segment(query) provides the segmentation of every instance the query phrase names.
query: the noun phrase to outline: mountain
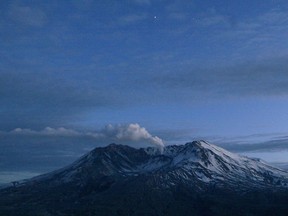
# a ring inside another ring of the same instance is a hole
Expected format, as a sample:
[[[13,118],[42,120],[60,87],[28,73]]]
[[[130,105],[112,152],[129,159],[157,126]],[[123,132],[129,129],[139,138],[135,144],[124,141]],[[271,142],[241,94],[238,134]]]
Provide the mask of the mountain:
[[[59,170],[24,181],[19,182],[10,187],[0,190],[0,215],[177,215],[284,215],[288,215],[288,173],[265,163],[258,159],[252,159],[237,155],[204,141],[195,141],[184,145],[167,146],[162,153],[156,148],[145,148],[137,149],[123,145],[110,144],[106,147],[97,148],[82,157],[69,166]]]

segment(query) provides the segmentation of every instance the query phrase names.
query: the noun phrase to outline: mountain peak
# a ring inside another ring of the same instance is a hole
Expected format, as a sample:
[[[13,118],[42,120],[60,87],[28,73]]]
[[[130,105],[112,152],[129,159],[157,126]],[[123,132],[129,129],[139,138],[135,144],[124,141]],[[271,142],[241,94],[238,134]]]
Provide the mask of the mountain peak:
[[[194,141],[186,143],[185,146],[192,148],[199,149],[210,149],[211,146],[212,145],[207,142],[203,140],[196,140],[198,141]]]
[[[208,143],[204,140],[194,140],[196,141],[189,142],[184,145],[191,145],[200,146],[204,143]]]
[[[24,209],[31,210],[40,203],[48,209],[63,201],[69,208],[66,213],[60,215],[71,215],[70,206],[78,207],[83,205],[83,212],[87,213],[87,209],[97,213],[110,208],[122,200],[124,205],[129,204],[137,199],[134,204],[141,207],[145,196],[148,204],[156,198],[155,193],[161,193],[161,200],[155,203],[165,203],[162,199],[170,201],[184,193],[183,198],[191,207],[191,195],[199,207],[200,202],[208,199],[197,199],[202,195],[214,193],[216,202],[220,198],[226,197],[227,193],[232,193],[232,196],[252,193],[256,191],[277,191],[282,194],[288,187],[288,173],[268,165],[260,161],[235,154],[202,140],[187,143],[183,145],[176,145],[166,146],[162,155],[159,149],[150,147],[138,149],[124,145],[112,144],[105,147],[96,148],[69,166],[53,172],[26,181],[0,191],[0,212],[2,216],[1,208],[7,210],[4,215],[12,209],[6,206],[17,206],[17,212],[13,215],[19,215],[19,206]],[[178,199],[176,203],[172,201],[171,207],[183,199]],[[225,192],[218,197],[219,191]],[[163,212],[169,208],[163,206]],[[57,215],[53,212],[45,215]],[[183,202],[177,212],[183,207]],[[111,204],[110,199],[116,200]],[[138,214],[143,216],[145,211]],[[96,205],[99,211],[94,209]],[[37,215],[28,213],[26,215]],[[58,209],[63,209],[60,205]],[[6,203],[2,202],[7,199]]]
[[[92,151],[67,167],[43,176],[37,177],[31,180],[41,181],[45,180],[49,181],[64,182],[73,182],[80,184],[87,179],[97,179],[106,177],[117,178],[137,176],[154,176],[157,180],[159,187],[170,187],[178,184],[178,181],[190,183],[192,182],[200,187],[213,183],[213,184],[224,185],[233,187],[236,185],[243,185],[244,188],[249,187],[284,186],[288,185],[288,173],[268,165],[260,161],[237,155],[217,146],[202,140],[187,143],[184,145],[173,145],[165,147],[162,154],[157,148],[150,147],[138,149],[125,145],[121,145],[113,143],[105,147],[96,148]],[[167,179],[163,182],[161,179]]]

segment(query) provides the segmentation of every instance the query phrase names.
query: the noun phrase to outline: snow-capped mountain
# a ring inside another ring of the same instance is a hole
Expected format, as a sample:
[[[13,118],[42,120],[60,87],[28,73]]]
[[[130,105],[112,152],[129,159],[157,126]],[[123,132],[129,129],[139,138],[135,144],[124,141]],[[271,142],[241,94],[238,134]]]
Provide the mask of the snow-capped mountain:
[[[288,190],[288,173],[265,163],[257,159],[252,159],[229,152],[221,148],[204,141],[196,141],[183,145],[168,146],[161,152],[156,148],[145,148],[137,149],[123,145],[110,144],[106,147],[97,148],[82,157],[69,166],[53,172],[20,182],[12,187],[0,190],[0,213],[11,214],[10,210],[17,205],[26,212],[32,206],[43,211],[43,215],[74,215],[74,211],[92,211],[101,209],[106,212],[103,207],[113,202],[117,207],[122,208],[130,202],[139,207],[138,212],[143,210],[142,205],[150,204],[155,205],[162,204],[163,200],[171,203],[177,196],[181,197],[180,206],[193,200],[197,202],[209,193],[210,199],[217,200],[232,194],[234,198],[225,202],[234,205],[235,199],[242,202],[244,194],[252,193],[263,194],[275,192],[286,195]],[[184,207],[191,210],[199,208],[188,205]],[[66,205],[65,210],[61,210],[60,203]],[[73,212],[67,207],[73,203]],[[244,198],[245,202],[251,198]],[[57,203],[58,198],[62,202],[58,203]],[[261,201],[256,205],[262,205]],[[87,205],[93,203],[93,207]],[[50,208],[54,209],[51,214]]]
[[[258,159],[252,159],[232,153],[221,148],[204,141],[195,141],[182,146],[170,146],[166,148],[164,154],[165,154],[173,158],[171,166],[172,166],[174,172],[191,177],[203,182],[210,183],[230,185],[236,185],[243,184],[244,187],[266,187],[269,185],[284,187],[288,186],[288,173],[277,168],[273,167]]]
[[[251,187],[265,187],[269,186],[282,187],[288,186],[288,173],[277,168],[269,165],[257,159],[252,159],[229,152],[221,148],[204,141],[195,141],[184,145],[167,146],[162,153],[156,148],[137,149],[127,146],[112,144],[103,148],[97,148],[81,158],[71,165],[60,170],[34,178],[25,184],[44,181],[53,181],[58,184],[70,182],[75,182],[80,186],[85,184],[87,179],[96,179],[100,177],[115,177],[119,178],[123,177],[150,176],[154,176],[156,187],[169,187],[177,184],[177,180],[189,184],[201,183],[201,188],[205,184],[211,184],[221,186],[230,186],[242,184],[244,188]]]

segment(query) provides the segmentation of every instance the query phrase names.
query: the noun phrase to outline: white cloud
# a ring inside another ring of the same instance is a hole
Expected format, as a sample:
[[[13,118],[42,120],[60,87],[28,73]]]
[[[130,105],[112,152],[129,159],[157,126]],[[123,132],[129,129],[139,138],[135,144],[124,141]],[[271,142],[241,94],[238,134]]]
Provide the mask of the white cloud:
[[[37,132],[30,129],[27,129],[17,128],[13,130],[9,133],[16,134],[34,134]]]
[[[38,131],[33,130],[24,128],[25,129],[19,128],[17,128],[7,133],[15,134],[24,135],[39,135],[56,136],[76,136],[83,135],[79,132],[71,129],[62,128],[64,127],[56,128],[47,127],[42,130]]]
[[[77,131],[71,129],[67,129],[62,127],[55,129],[50,127],[46,127],[45,129],[41,131],[43,134],[50,135],[57,135],[74,136],[81,135],[81,133]]]
[[[164,143],[162,139],[156,136],[152,136],[145,128],[136,123],[127,124],[121,125],[122,124],[114,125],[110,124],[106,126],[101,130],[93,132],[82,132],[62,127],[56,128],[47,127],[42,130],[36,131],[36,130],[17,128],[9,132],[0,132],[0,134],[23,135],[27,135],[50,136],[79,136],[92,137],[92,138],[106,142],[120,142],[124,144],[127,142],[147,142],[151,144],[156,145],[162,151],[164,147]]]

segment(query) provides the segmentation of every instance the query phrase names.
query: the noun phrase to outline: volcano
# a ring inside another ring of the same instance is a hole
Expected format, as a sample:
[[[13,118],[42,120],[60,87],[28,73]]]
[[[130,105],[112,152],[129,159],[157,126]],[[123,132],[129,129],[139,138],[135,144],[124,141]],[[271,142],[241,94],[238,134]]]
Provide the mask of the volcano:
[[[258,159],[253,159],[235,154],[205,141],[195,141],[182,145],[174,145],[165,147],[163,152],[151,147],[137,149],[123,145],[111,144],[105,147],[96,148],[70,165],[59,170],[26,180],[15,183],[9,187],[0,190],[0,215],[113,215],[258,215],[288,215],[288,173],[272,166]]]

